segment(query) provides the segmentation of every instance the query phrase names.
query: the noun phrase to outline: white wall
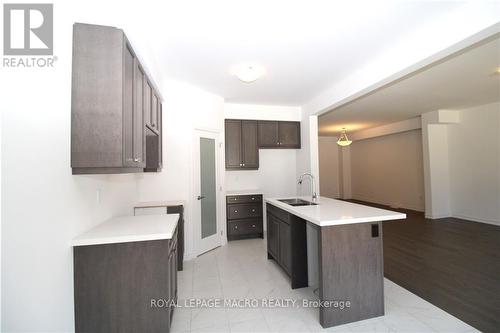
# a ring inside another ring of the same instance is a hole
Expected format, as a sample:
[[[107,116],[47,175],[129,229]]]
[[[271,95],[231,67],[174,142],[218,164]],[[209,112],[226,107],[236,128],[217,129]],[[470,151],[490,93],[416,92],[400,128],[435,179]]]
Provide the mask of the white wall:
[[[335,82],[302,107],[306,114],[316,114],[327,111],[392,82],[447,56],[498,32],[499,22],[498,8],[499,4],[495,2],[479,1],[467,1],[455,10],[449,11],[446,16],[440,16],[399,41],[395,42],[393,47],[380,54],[371,56],[369,61],[350,75]]]
[[[460,123],[448,126],[450,196],[452,216],[477,221],[500,225],[500,102],[467,109],[460,110]]]
[[[248,104],[229,103],[225,103],[225,118],[242,119],[267,120],[296,121],[300,121],[302,112],[301,111],[301,107],[268,105]]]
[[[319,184],[319,174],[318,121],[318,117],[302,111],[301,129],[302,147],[297,153],[297,162],[296,177],[298,178],[303,172],[311,172],[315,177],[317,188],[317,194],[321,195]],[[308,267],[308,284],[317,288],[319,279],[318,252],[318,234],[317,230],[308,224],[306,227],[307,237]],[[298,188],[297,195],[310,195],[310,184],[308,179]]]
[[[2,226],[1,221],[3,220],[2,217],[2,202],[3,204],[2,196],[2,192],[4,192],[0,190],[0,333],[2,330],[2,276],[2,265],[3,267],[2,260]],[[0,189],[2,185],[2,129],[2,111],[0,111]]]
[[[352,190],[352,198],[365,201],[420,211],[424,211],[424,187],[422,153],[422,139],[420,129],[406,132],[382,136],[353,142],[350,147]]]
[[[58,60],[55,68],[38,69],[34,68],[2,69],[1,78],[2,128],[1,132],[2,152],[1,168],[2,178],[1,246],[2,262],[2,331],[74,331],[73,306],[73,261],[70,240],[77,235],[108,218],[115,215],[132,214],[132,206],[137,200],[136,175],[95,176],[72,176],[70,165],[71,65],[71,23],[66,28],[56,30],[56,40]],[[100,191],[100,201],[96,199]],[[58,20],[66,21],[58,16]]]
[[[341,180],[342,176],[342,168],[339,163],[341,156],[340,147],[337,143],[337,137],[319,137],[319,176],[320,182],[319,184],[321,195],[330,198],[340,198],[342,182]]]
[[[196,255],[193,212],[196,195],[193,191],[194,172],[193,168],[194,158],[193,143],[194,129],[200,129],[214,131],[220,134],[219,143],[223,142],[223,125],[224,101],[221,97],[206,92],[191,85],[169,80],[163,85],[161,91],[164,98],[163,109],[163,142],[164,152],[162,172],[139,175],[138,188],[139,201],[176,200],[182,200],[186,202],[185,213],[185,258],[189,259]],[[225,209],[222,207],[223,201],[222,195],[219,204],[219,213]],[[219,173],[222,186],[224,183],[224,172]],[[223,168],[223,153],[219,157],[219,162]],[[224,217],[221,213],[219,221],[222,228]],[[223,149],[219,147],[221,154]]]
[[[128,23],[116,21],[108,14],[117,8],[113,5],[107,10],[87,4],[58,1],[54,6],[55,26],[55,53],[58,58],[54,68],[0,68],[0,88],[4,93],[0,100],[2,113],[1,146],[1,259],[2,269],[1,290],[1,331],[74,332],[73,297],[73,261],[70,243],[72,238],[111,217],[121,215],[131,215],[133,204],[145,200],[189,199],[192,179],[190,168],[193,127],[222,128],[223,114],[223,99],[188,85],[168,81],[154,65],[149,49],[137,43],[141,41],[139,30],[128,29]],[[126,30],[138,54],[153,77],[164,99],[164,170],[158,175],[71,175],[70,160],[71,73],[72,25],[74,21],[115,25]],[[191,226],[190,209],[192,205],[188,200],[186,212],[187,229]],[[186,253],[192,249],[192,241],[188,239]]]
[[[257,189],[261,190],[266,197],[287,196],[295,196],[297,191],[296,174],[296,163],[297,155],[300,150],[294,149],[259,149],[259,169],[250,171],[225,171],[226,191]],[[225,119],[243,119],[301,121],[301,108],[295,107],[236,104],[225,103]],[[302,144],[304,144],[303,137]]]

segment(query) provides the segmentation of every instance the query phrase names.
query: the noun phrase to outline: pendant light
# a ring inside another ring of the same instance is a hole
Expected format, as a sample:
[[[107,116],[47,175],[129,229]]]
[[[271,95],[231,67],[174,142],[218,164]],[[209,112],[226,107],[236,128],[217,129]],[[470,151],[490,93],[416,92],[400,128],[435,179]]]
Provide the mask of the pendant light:
[[[345,128],[342,128],[342,131],[340,136],[337,142],[338,145],[343,146],[349,146],[352,142],[352,141],[348,139]]]

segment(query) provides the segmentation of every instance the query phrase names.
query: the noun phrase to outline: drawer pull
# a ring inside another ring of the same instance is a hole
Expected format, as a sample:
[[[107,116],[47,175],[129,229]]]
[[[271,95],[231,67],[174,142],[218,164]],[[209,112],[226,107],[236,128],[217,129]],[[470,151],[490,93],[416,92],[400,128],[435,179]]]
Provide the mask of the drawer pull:
[[[255,200],[255,198],[253,197],[250,199]]]
[[[251,226],[255,228],[256,227],[254,223],[253,225]]]
[[[235,210],[234,213],[237,213],[239,211]]]
[[[235,226],[235,229],[238,229],[238,226]]]
[[[255,209],[252,209],[252,212],[255,212]]]

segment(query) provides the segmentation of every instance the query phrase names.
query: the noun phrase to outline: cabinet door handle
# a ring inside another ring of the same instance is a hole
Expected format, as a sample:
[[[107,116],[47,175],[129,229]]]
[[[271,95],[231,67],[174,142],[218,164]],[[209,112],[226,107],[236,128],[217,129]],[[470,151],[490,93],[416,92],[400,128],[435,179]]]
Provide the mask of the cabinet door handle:
[[[251,226],[255,228],[256,227],[255,224]]]
[[[138,162],[141,160],[138,158],[134,158],[134,162]]]
[[[255,212],[255,209],[252,209],[252,212]]]
[[[235,229],[238,229],[238,226],[235,226]]]
[[[234,213],[237,213],[239,211],[235,210]]]
[[[243,163],[242,166],[245,166],[245,163]]]
[[[252,196],[251,200],[255,200],[254,196],[253,198]]]

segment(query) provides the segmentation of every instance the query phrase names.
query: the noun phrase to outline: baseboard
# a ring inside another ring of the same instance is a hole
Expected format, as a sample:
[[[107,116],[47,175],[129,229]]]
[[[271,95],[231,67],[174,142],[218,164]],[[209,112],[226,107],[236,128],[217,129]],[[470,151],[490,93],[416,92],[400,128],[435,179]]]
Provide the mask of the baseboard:
[[[410,204],[401,203],[397,208],[393,203],[380,201],[376,199],[368,197],[356,195],[353,195],[351,199],[358,200],[369,202],[386,206],[396,209],[400,208],[402,209],[406,209],[420,212],[424,212],[424,208],[422,207],[417,207]]]
[[[432,220],[437,219],[448,218],[453,217],[453,216],[449,214],[433,215],[425,214],[425,218],[428,219],[434,219]]]
[[[500,226],[500,220],[490,220],[478,218],[476,218],[464,215],[460,215],[456,214],[451,216],[455,218],[471,221],[474,222],[484,223],[497,226]]]
[[[473,217],[464,215],[457,214],[447,215],[449,214],[441,215],[430,215],[426,214],[425,217],[426,219],[430,219],[434,220],[446,218],[455,218],[472,222],[483,223],[491,225],[500,226],[500,221],[494,220],[490,220],[478,218]]]

